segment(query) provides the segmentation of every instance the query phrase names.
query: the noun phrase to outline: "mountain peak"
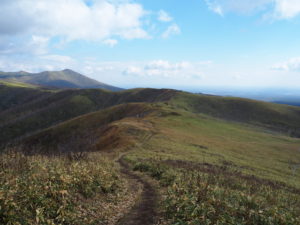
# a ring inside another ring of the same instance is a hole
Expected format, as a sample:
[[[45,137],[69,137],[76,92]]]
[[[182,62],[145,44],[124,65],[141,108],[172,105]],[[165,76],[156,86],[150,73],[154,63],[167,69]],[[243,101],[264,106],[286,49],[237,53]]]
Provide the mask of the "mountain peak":
[[[99,82],[83,75],[70,69],[65,69],[60,71],[46,71],[38,73],[29,73],[25,71],[20,71],[16,73],[6,73],[4,72],[0,74],[0,79],[14,79],[20,82],[44,86],[60,88],[99,88],[114,91],[119,91],[123,89],[119,88]]]
[[[74,73],[78,73],[70,69],[65,69],[60,72],[63,72]]]

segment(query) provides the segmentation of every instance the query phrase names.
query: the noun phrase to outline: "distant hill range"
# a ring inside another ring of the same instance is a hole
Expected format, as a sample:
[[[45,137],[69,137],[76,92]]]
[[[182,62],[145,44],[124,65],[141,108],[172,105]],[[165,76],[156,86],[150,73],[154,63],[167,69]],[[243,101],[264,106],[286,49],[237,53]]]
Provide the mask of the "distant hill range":
[[[297,107],[239,98],[195,94],[169,89],[132,89],[116,92],[106,91],[102,89],[61,89],[54,91],[19,82],[0,81],[0,146],[10,142],[17,141],[51,127],[83,115],[94,112],[108,109],[115,106],[133,103],[143,103],[152,108],[152,104],[167,107],[174,111],[174,115],[181,114],[181,111],[191,113],[195,115],[204,115],[209,117],[247,125],[260,127],[271,132],[285,133],[292,137],[300,137],[300,107]],[[121,119],[129,110],[125,107],[121,107],[116,113],[112,113],[105,111],[110,116],[104,118],[107,123]],[[133,116],[138,118],[145,113],[141,112]],[[158,115],[163,116],[165,112],[159,112]],[[97,126],[99,125],[96,121],[93,125]]]
[[[77,88],[81,89],[83,88],[87,89],[92,88],[92,89],[99,88],[108,90],[113,91],[119,91],[123,89],[116,87],[103,83],[97,81],[89,78],[81,74],[76,72],[69,69],[66,69],[61,71],[46,71],[38,73],[29,73],[24,71],[16,72],[0,72],[0,80],[10,81],[15,82],[19,82],[36,85],[59,88]]]

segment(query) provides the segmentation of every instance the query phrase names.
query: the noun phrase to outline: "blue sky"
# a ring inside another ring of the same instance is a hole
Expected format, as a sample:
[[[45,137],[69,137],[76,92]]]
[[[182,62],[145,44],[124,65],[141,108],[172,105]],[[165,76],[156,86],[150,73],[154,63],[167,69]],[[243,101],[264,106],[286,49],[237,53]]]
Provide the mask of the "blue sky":
[[[38,0],[1,0],[0,5],[0,71],[16,71],[23,70],[33,72],[70,68],[97,80],[122,87],[163,87],[193,89],[208,87],[225,88],[234,87],[238,88],[251,87],[263,88],[268,87],[300,88],[300,0],[294,0],[130,0]]]

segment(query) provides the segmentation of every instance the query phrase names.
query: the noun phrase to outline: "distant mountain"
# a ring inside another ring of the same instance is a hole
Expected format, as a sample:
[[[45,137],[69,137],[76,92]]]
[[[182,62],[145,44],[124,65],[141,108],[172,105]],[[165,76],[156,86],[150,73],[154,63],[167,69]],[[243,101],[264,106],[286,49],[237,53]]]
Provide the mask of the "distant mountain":
[[[47,71],[39,73],[29,73],[24,71],[16,72],[0,72],[0,80],[6,80],[31,84],[51,87],[62,88],[99,88],[108,90],[113,91],[119,91],[123,89],[105,84],[89,78],[81,74],[76,72],[69,69],[66,69],[61,71]]]

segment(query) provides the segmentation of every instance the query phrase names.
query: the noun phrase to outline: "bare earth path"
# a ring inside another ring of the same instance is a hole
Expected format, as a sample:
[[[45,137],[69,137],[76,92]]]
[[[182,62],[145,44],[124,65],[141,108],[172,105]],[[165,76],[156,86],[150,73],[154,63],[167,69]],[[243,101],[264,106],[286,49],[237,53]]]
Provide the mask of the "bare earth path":
[[[138,182],[138,183],[142,184],[143,188],[140,198],[130,211],[122,218],[117,222],[117,225],[151,225],[155,224],[157,216],[156,208],[156,204],[158,199],[157,193],[154,187],[150,183],[140,176],[132,172],[129,167],[125,160],[121,157],[118,161],[121,167],[121,171],[126,177],[129,181],[134,183]]]

